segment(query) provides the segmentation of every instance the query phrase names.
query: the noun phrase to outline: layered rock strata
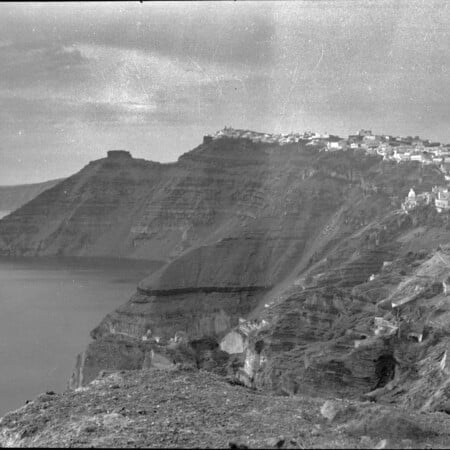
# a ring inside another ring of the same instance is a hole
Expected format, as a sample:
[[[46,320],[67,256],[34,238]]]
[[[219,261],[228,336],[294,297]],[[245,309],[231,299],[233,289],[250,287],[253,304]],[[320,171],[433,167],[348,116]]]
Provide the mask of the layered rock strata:
[[[438,248],[422,246],[419,252],[410,251],[411,228],[422,224],[421,230],[433,235],[436,229],[423,227],[423,222],[428,220],[426,210],[415,212],[415,217],[403,215],[397,219],[392,215],[371,225],[352,242],[344,242],[335,249],[335,260],[340,259],[340,264],[330,269],[331,275],[320,266],[312,267],[309,276],[314,282],[312,286],[292,285],[277,302],[270,305],[254,321],[243,321],[222,339],[220,345],[235,361],[232,369],[233,377],[248,386],[292,394],[314,393],[320,396],[360,397],[422,410],[450,411],[449,370],[447,360],[449,345],[448,319],[450,304],[445,284],[450,272],[450,252],[444,244],[450,236],[448,231],[439,235],[441,244]],[[357,251],[357,257],[351,249],[362,249],[367,236],[373,234],[374,226],[385,230],[377,245],[384,247],[391,242],[391,260],[378,261],[378,267],[372,266],[374,257],[380,254],[375,247],[370,251]],[[362,270],[369,261],[374,275],[363,280],[354,277],[353,271],[343,270],[337,280],[334,275],[338,269],[347,267],[346,256],[354,264],[359,262]],[[313,274],[319,270],[322,276],[315,280]],[[332,275],[334,287],[329,286]]]
[[[353,151],[328,153],[299,144],[280,147],[226,138],[204,143],[172,164],[160,164],[134,159],[121,152],[95,162],[0,221],[0,252],[4,255],[41,255],[116,256],[158,260],[166,264],[159,272],[142,281],[130,301],[107,316],[92,333],[93,341],[79,358],[70,385],[75,388],[88,383],[103,370],[138,369],[181,362],[169,350],[182,339],[186,350],[181,358],[184,363],[224,370],[224,353],[229,353],[228,373],[249,386],[295,394],[311,388],[326,395],[360,395],[393,386],[392,381],[402,379],[397,356],[404,341],[390,334],[374,335],[375,316],[390,321],[392,306],[387,286],[397,286],[402,280],[402,260],[421,246],[409,236],[421,227],[428,251],[448,237],[442,231],[442,217],[399,213],[400,201],[413,183],[419,191],[443,182],[441,173],[433,166],[391,163]],[[419,293],[426,296],[433,283]]]

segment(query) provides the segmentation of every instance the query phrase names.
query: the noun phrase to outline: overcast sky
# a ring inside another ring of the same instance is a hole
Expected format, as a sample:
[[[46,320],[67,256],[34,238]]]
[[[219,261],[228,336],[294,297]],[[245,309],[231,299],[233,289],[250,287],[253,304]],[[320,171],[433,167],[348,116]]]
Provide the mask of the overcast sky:
[[[334,1],[275,2],[81,3],[0,4],[0,185],[33,182],[70,175],[90,161],[104,156],[108,149],[129,149],[134,156],[159,161],[172,161],[201,142],[203,135],[228,126],[272,132],[283,132],[311,130],[347,135],[361,128],[371,128],[374,132],[406,135],[410,134],[450,143],[450,2],[442,1]]]

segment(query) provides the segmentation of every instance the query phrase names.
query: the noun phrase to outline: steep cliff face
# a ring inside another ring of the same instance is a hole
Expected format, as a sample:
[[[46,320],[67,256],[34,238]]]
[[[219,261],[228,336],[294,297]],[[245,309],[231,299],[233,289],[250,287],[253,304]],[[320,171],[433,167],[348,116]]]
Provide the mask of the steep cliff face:
[[[392,260],[414,245],[406,236],[418,226],[426,227],[429,242],[437,242],[430,230],[437,227],[397,213],[399,202],[413,183],[418,191],[443,182],[441,173],[433,167],[416,164],[393,164],[354,151],[329,153],[299,145],[284,146],[256,144],[240,139],[223,138],[202,145],[182,156],[177,163],[163,165],[116,154],[92,163],[80,172],[47,191],[0,222],[0,253],[8,255],[41,255],[114,256],[153,259],[165,262],[163,269],[139,283],[137,292],[125,305],[108,315],[92,333],[93,341],[80,357],[71,383],[73,387],[88,383],[103,369],[144,368],[152,359],[151,350],[162,356],[163,350],[147,349],[147,343],[169,345],[180,332],[185,333],[187,343],[213,338],[206,358],[193,351],[191,361],[220,359],[219,341],[244,318],[252,318],[268,326],[259,327],[243,340],[236,333],[223,348],[244,348],[231,371],[244,382],[257,387],[279,389],[295,392],[311,383],[316,389],[363,394],[378,385],[381,374],[391,370],[392,341],[382,338],[370,347],[356,348],[354,342],[373,335],[372,324],[383,290],[364,289],[369,276],[382,272],[384,262]]]
[[[159,180],[161,175],[160,164],[129,158],[106,158],[91,163],[78,173],[46,191],[4,219],[0,223],[0,250],[3,255],[31,255],[35,256],[48,255],[92,256],[126,256],[131,252],[128,238],[132,221],[148,194]]]
[[[381,162],[379,158],[349,152],[325,153],[299,145],[283,147],[249,143],[238,139],[221,139],[199,147],[185,154],[175,164],[160,164],[119,155],[92,162],[81,171],[48,190],[0,222],[0,253],[6,255],[28,255],[119,256],[170,261],[190,250],[226,239],[229,247],[249,246],[249,251],[254,253],[254,247],[266,248],[260,241],[272,246],[277,260],[269,275],[275,278],[285,270],[299,254],[310,239],[353,194],[356,199],[368,194],[374,197],[366,200],[367,208],[359,208],[353,220],[364,222],[389,204],[389,196],[403,195],[413,182],[418,189],[429,188],[443,177],[435,169],[412,164],[407,167]]]
[[[334,155],[287,149],[285,154],[276,153],[270,148],[241,146],[229,141],[197,149],[181,158],[181,163],[199,172],[196,179],[201,180],[206,166],[223,172],[222,179],[235,180],[233,185],[217,187],[214,195],[225,197],[219,205],[229,204],[228,216],[216,205],[213,223],[217,228],[206,233],[202,245],[191,245],[157,273],[141,281],[137,292],[129,302],[106,317],[91,335],[95,341],[87,352],[92,353],[97,344],[115,335],[132,337],[137,344],[148,335],[167,341],[179,331],[186,332],[191,340],[212,336],[219,341],[243,317],[265,317],[259,315],[265,302],[272,303],[286,297],[286,287],[307,284],[308,280],[321,286],[336,285],[349,288],[364,282],[398,251],[398,245],[393,242],[393,236],[411,226],[410,219],[391,212],[393,194],[401,194],[407,179],[421,178],[425,188],[439,180],[440,174],[416,165],[409,167],[381,163],[378,159],[352,154],[341,155],[342,161]],[[356,296],[349,299],[342,293],[340,301],[333,297],[324,304],[319,295],[308,298],[307,309],[296,312],[298,318],[293,320],[291,305],[301,305],[294,295],[285,306],[289,318],[280,313],[278,325],[271,321],[271,333],[279,348],[291,350],[293,343],[321,341],[323,335],[329,335],[329,329],[337,316],[346,316],[337,327],[344,332],[351,311],[367,323],[374,317],[374,305]],[[361,393],[369,390],[376,382],[376,364],[368,364],[358,377],[348,377],[349,383],[358,381]],[[279,380],[283,362],[274,358],[273,363],[274,371],[259,378],[252,384],[258,387],[274,387],[267,379]],[[245,364],[250,368],[260,361],[257,352]],[[213,197],[211,189],[215,181],[209,178],[207,194],[195,194]],[[242,168],[246,168],[242,191],[237,191],[238,181],[243,178]],[[373,219],[387,213],[386,224],[381,224]],[[364,358],[378,357],[384,343],[374,357],[370,351]],[[333,343],[326,354],[337,353]],[[323,384],[328,387],[331,379],[324,377]],[[317,372],[309,370],[310,376],[317,379]],[[180,194],[184,196],[189,190],[185,186]],[[353,347],[353,340],[343,345]],[[321,364],[325,367],[329,361],[325,359]],[[243,194],[251,185],[249,195]],[[350,371],[341,364],[343,372]],[[112,364],[111,369],[119,368]]]
[[[450,303],[445,283],[450,274],[450,259],[448,246],[449,231],[437,226],[445,217],[430,221],[430,211],[425,208],[407,215],[393,212],[383,219],[375,221],[342,242],[333,249],[332,255],[312,266],[275,301],[270,304],[252,321],[243,321],[221,341],[221,348],[235,358],[230,372],[241,382],[249,386],[292,394],[303,394],[311,391],[323,396],[328,395],[355,398],[360,397],[422,410],[450,411],[449,369],[447,359],[449,344],[448,322]]]

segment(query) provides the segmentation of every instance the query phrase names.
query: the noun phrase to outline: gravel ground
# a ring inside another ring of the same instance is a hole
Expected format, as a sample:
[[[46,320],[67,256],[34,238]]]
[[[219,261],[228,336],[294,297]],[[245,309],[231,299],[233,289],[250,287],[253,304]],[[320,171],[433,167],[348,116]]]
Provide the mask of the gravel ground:
[[[261,447],[284,448],[409,448],[444,448],[450,445],[450,417],[443,413],[417,413],[367,402],[332,400],[301,396],[285,397],[256,392],[233,384],[213,373],[176,368],[172,370],[159,370],[127,371],[105,374],[84,388],[59,394],[49,392],[41,395],[18,410],[7,414],[0,422],[0,446],[103,447],[254,448]]]

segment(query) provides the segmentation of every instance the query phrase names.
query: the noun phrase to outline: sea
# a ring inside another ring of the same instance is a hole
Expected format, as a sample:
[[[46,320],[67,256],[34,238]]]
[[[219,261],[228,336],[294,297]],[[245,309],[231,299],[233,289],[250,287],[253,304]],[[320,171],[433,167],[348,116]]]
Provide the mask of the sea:
[[[75,364],[76,355],[84,350],[90,339],[89,333],[105,315],[127,301],[135,291],[137,282],[160,267],[161,263],[148,261],[73,258],[0,258],[0,417],[9,411],[20,407],[40,393],[48,391],[60,392],[64,391]]]

